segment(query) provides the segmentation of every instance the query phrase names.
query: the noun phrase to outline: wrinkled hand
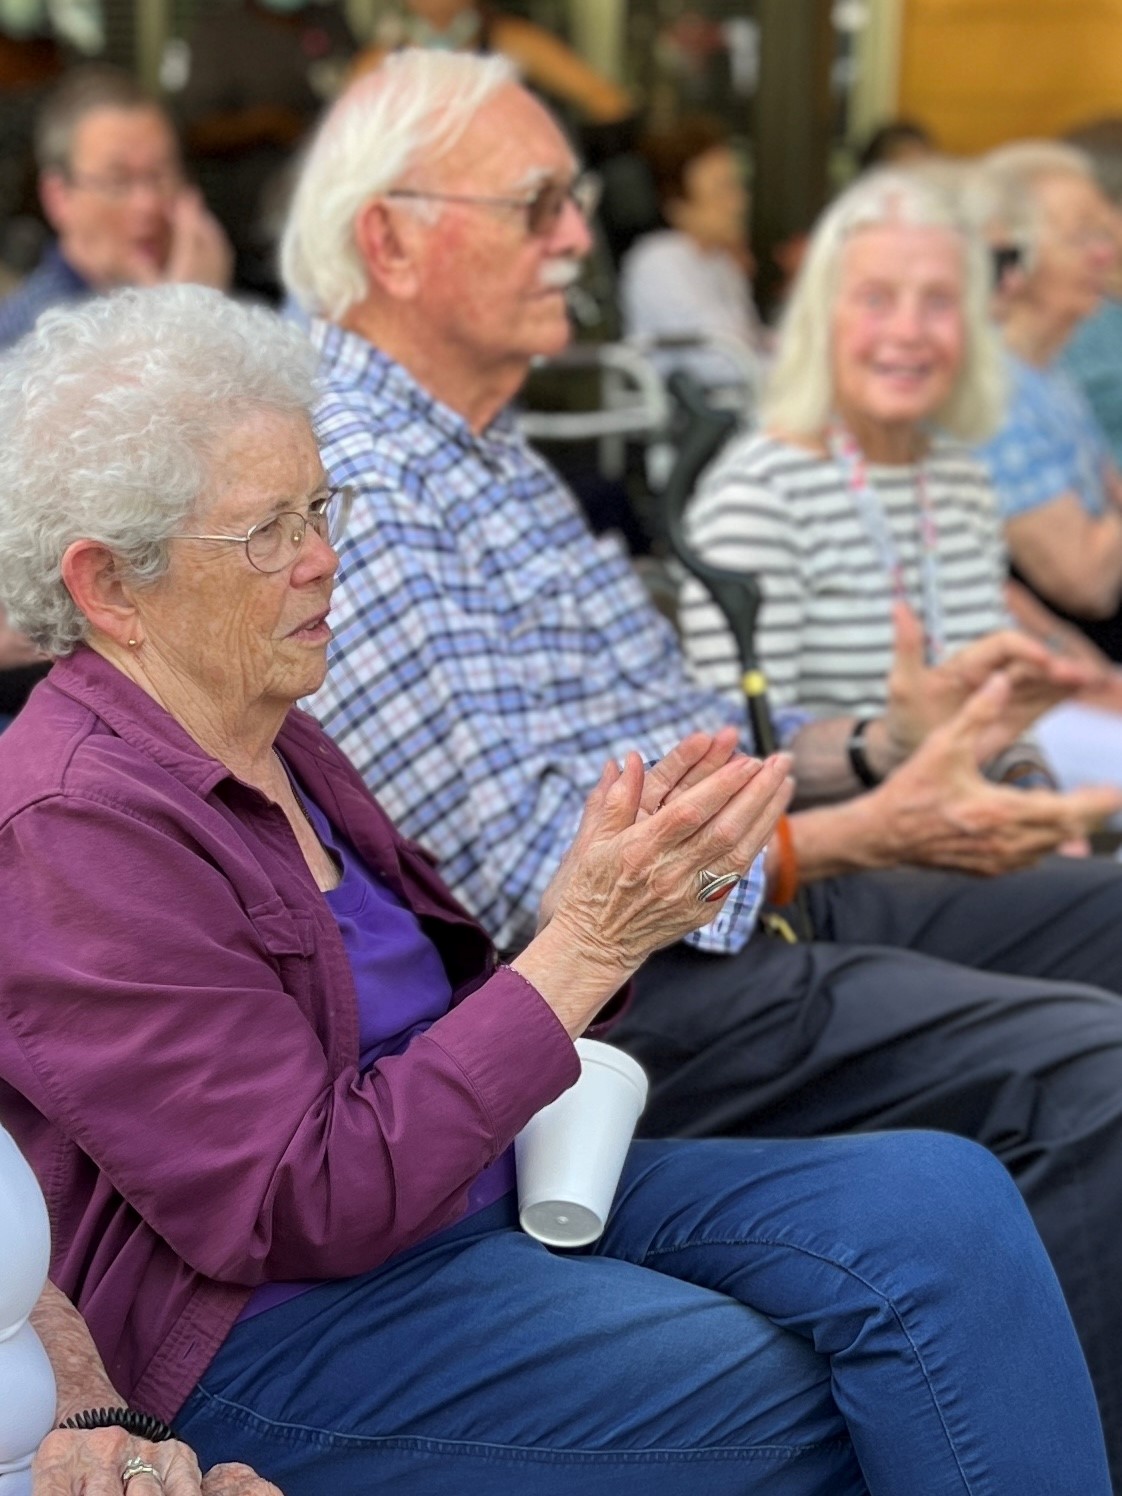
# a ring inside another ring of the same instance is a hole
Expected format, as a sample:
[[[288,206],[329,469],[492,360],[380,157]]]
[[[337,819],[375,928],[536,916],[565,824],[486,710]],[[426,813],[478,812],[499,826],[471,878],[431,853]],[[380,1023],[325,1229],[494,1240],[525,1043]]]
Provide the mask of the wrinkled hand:
[[[685,740],[678,759],[650,785],[638,755],[629,754],[622,769],[610,762],[588,800],[575,843],[552,899],[552,919],[511,965],[536,986],[571,1033],[580,1033],[599,1009],[654,950],[674,942],[713,919],[721,906],[698,901],[698,873],[704,869],[718,873],[745,872],[773,831],[791,793],[789,756],[780,754],[764,763],[735,754],[719,734],[717,739]]]
[[[979,762],[986,762],[1020,737],[1034,720],[1061,701],[1100,683],[1101,671],[1087,661],[1054,655],[1043,643],[1013,629],[997,631],[967,645],[936,666],[925,665],[923,628],[909,606],[899,602],[894,609],[895,647],[883,724],[897,761],[906,758],[939,726],[950,721],[974,692],[995,672],[1004,671],[1009,681],[1007,705],[1001,717],[978,743]]]
[[[84,1431],[55,1429],[42,1442],[32,1464],[32,1496],[122,1496],[121,1472],[133,1456],[150,1463],[161,1473],[163,1496],[200,1496],[203,1486],[198,1463],[191,1448],[175,1439],[153,1444],[131,1435],[119,1427]],[[160,1484],[147,1475],[139,1475],[129,1482],[128,1496],[160,1496]],[[262,1496],[273,1489],[265,1485],[257,1489],[245,1487],[246,1496]]]
[[[1122,794],[1112,788],[1088,788],[1065,794],[1045,789],[1021,790],[987,782],[977,768],[979,755],[1007,717],[1012,684],[1000,673],[975,692],[950,722],[932,731],[926,743],[885,784],[868,796],[870,814],[878,817],[887,835],[892,860],[994,875],[1031,865],[1066,842],[1083,838],[1122,806]]]
[[[188,283],[209,286],[223,291],[229,289],[233,272],[233,251],[221,226],[207,208],[200,193],[195,188],[184,188],[175,200],[170,213],[171,241],[167,263],[160,273],[151,266],[146,283]]]
[[[204,1478],[202,1486],[203,1496],[283,1496],[278,1487],[260,1477],[249,1467],[241,1464],[224,1464],[213,1467]]]
[[[728,762],[738,747],[739,731],[731,726],[713,734],[698,732],[688,736],[644,774],[636,821],[658,812],[660,807]],[[570,880],[573,871],[595,839],[594,819],[602,805],[605,783],[603,778],[587,801],[576,836],[542,896],[537,925],[538,932],[549,922]]]

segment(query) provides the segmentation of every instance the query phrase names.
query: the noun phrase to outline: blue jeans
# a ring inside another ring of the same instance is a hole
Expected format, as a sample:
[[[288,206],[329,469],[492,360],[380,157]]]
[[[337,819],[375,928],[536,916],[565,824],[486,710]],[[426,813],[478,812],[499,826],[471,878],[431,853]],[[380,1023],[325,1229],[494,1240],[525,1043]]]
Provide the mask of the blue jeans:
[[[329,1284],[236,1326],[175,1422],[204,1464],[240,1458],[277,1482],[288,1496],[388,1492],[398,1496],[613,1496],[630,1490],[648,1496],[849,1496],[857,1493],[1109,1496],[1110,1486],[1093,1391],[1057,1281],[1017,1191],[1000,1165],[977,1145],[942,1134],[916,1132],[814,1140],[638,1142],[634,1147],[603,1239],[578,1254],[552,1253],[518,1231],[509,1198],[362,1277]]]

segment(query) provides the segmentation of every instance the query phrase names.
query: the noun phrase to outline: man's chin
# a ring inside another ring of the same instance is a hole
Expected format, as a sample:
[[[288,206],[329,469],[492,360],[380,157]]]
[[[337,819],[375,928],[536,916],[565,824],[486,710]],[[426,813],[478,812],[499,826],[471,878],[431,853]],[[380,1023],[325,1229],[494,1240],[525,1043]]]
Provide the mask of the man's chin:
[[[568,315],[558,318],[557,327],[544,329],[535,352],[537,357],[548,358],[555,357],[566,350],[572,342],[574,334],[573,327]]]

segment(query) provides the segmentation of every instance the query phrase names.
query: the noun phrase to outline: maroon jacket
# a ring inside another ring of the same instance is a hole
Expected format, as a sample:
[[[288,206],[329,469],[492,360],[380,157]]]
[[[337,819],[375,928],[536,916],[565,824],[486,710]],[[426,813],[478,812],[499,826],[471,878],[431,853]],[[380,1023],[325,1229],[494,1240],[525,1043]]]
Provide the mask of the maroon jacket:
[[[454,992],[452,1009],[406,1050],[359,1074],[356,996],[341,937],[280,810],[209,757],[155,701],[94,652],[83,648],[57,664],[0,742],[0,901],[5,929],[0,967],[0,1120],[29,1159],[46,1196],[53,1232],[52,1278],[81,1307],[115,1385],[136,1405],[167,1419],[176,1413],[219,1348],[254,1286],[266,1281],[342,1277],[363,1272],[461,1215],[471,1180],[504,1149],[529,1117],[576,1080],[578,1061],[565,1029],[532,985],[496,963],[488,940],[443,886],[426,855],[396,833],[347,762],[311,718],[293,709],[277,741],[302,787],[416,914],[443,958]]]

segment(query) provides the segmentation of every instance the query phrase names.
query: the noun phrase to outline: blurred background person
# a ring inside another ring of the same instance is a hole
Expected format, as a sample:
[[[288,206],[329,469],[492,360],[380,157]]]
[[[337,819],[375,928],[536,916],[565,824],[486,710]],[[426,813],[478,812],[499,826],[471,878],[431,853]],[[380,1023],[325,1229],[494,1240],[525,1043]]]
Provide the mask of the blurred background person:
[[[164,111],[127,73],[93,64],[69,71],[44,101],[35,125],[35,153],[43,211],[57,237],[45,250],[36,268],[0,304],[0,347],[9,346],[27,333],[44,310],[129,284],[151,284],[161,281],[195,281],[221,288],[228,286],[232,261],[226,239],[196,190],[185,184],[175,133]],[[0,730],[21,708],[32,685],[45,673],[49,663],[5,622],[0,612]]]
[[[873,130],[859,152],[857,158],[857,169],[860,174],[879,167],[906,167],[925,161],[938,153],[938,147],[931,133],[915,120],[897,119],[885,122]]]
[[[197,191],[185,182],[176,134],[164,110],[128,74],[98,64],[69,71],[45,102],[36,123],[35,150],[42,209],[56,236],[31,274],[0,305],[0,347],[10,345],[29,331],[42,311],[125,285],[147,285],[162,282],[195,282],[225,289],[230,283],[231,257],[228,242]]]
[[[1106,282],[1106,292],[1096,310],[1076,327],[1059,360],[1059,366],[1083,392],[1109,445],[1116,469],[1122,466],[1122,255],[1118,255]],[[1091,164],[1097,183],[1111,207],[1110,221],[1122,249],[1122,117],[1100,120],[1067,133],[1066,142],[1084,152]]]
[[[645,135],[639,149],[650,168],[664,226],[637,239],[622,259],[620,289],[624,335],[645,340],[696,338],[730,344],[750,370],[757,371],[768,341],[753,299],[751,281],[755,266],[748,240],[749,198],[742,165],[732,147],[728,130],[717,120],[698,115],[682,118],[673,128]],[[707,385],[735,384],[741,373],[735,358],[715,351],[706,354],[664,353],[655,359],[661,368],[685,367]]]
[[[379,27],[376,43],[361,53],[354,72],[364,72],[376,67],[390,50],[406,46],[437,47],[486,53],[501,52],[511,58],[529,87],[574,110],[580,119],[599,124],[612,124],[630,117],[635,107],[628,92],[598,72],[559,38],[528,20],[476,0],[405,0],[392,8]]]
[[[1024,141],[1000,148],[982,159],[967,198],[970,213],[992,245],[1015,251],[1016,257],[1001,280],[994,302],[1006,351],[1009,396],[1003,420],[995,435],[978,449],[995,488],[1014,571],[1047,606],[1078,625],[1111,659],[1122,661],[1122,481],[1088,401],[1056,362],[1078,327],[1098,310],[1119,255],[1112,211],[1096,183],[1089,159],[1073,147],[1045,141]]]
[[[867,762],[862,735],[893,699],[920,698],[937,720],[940,691],[992,669],[1009,635],[1003,589],[1007,564],[992,488],[968,447],[1001,420],[1004,393],[1000,349],[988,317],[989,270],[980,245],[964,234],[944,196],[920,177],[884,170],[858,179],[821,219],[794,292],[762,410],[766,430],[743,437],[725,451],[704,479],[687,519],[693,544],[708,561],[756,575],[763,592],[756,647],[776,706],[802,708],[819,717],[855,716],[849,751],[856,766]],[[736,696],[742,670],[729,627],[699,582],[684,585],[681,629],[697,677]],[[1100,670],[1057,660],[1014,701],[1019,729],[1076,689],[1098,683]],[[1021,787],[1051,785],[1051,768],[1031,741],[1022,737],[989,763],[990,778]],[[1111,750],[1102,754],[1094,779],[1122,786],[1122,719],[1113,716]],[[1013,680],[1029,663],[1012,657]]]

